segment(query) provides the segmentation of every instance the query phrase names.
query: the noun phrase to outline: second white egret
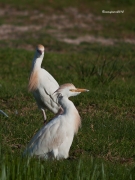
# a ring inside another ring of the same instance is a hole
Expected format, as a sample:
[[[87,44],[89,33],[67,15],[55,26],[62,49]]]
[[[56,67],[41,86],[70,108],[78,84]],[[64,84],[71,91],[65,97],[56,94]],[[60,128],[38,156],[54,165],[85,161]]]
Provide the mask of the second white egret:
[[[40,158],[47,159],[52,159],[57,158],[55,159],[60,159],[64,158],[64,159],[68,158],[69,154],[69,152],[74,136],[74,134],[77,133],[79,128],[81,124],[81,120],[78,112],[72,101],[69,100],[68,97],[77,95],[81,93],[82,92],[86,92],[89,90],[85,89],[81,89],[75,88],[74,84],[65,84],[61,86],[60,86],[58,90],[54,93],[57,94],[58,103],[60,104],[63,109],[63,113],[55,117],[49,122],[40,129],[34,136],[28,145],[24,153],[25,155],[32,156],[36,156]]]
[[[31,71],[29,80],[28,89],[33,95],[36,101],[39,108],[40,109],[41,109],[43,114],[44,122],[46,121],[46,116],[45,109],[49,109],[51,111],[55,114],[59,114],[62,110],[60,106],[57,102],[56,104],[55,96],[52,96],[53,93],[59,88],[59,84],[57,82],[52,76],[52,75],[45,70],[46,69],[41,68],[41,64],[43,60],[44,54],[45,49],[43,45],[38,45],[36,49],[35,55],[33,59]]]

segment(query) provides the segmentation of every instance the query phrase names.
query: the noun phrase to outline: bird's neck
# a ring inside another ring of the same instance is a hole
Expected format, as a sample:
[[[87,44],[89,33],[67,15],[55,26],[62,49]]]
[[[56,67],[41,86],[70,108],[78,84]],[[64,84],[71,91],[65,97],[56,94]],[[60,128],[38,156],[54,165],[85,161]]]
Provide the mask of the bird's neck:
[[[81,121],[80,116],[77,110],[72,101],[71,102],[68,98],[64,98],[64,102],[61,103],[61,105],[64,111],[64,114],[68,116],[68,121],[71,125],[72,123],[72,126],[74,133],[77,133],[79,128],[81,125]]]
[[[70,104],[72,104],[72,102],[67,98],[69,97],[63,97],[60,101],[59,103],[62,107],[65,111],[66,110],[70,109]]]
[[[73,111],[77,111],[72,101],[69,100],[68,97],[64,97],[64,98],[60,104],[62,107],[64,111],[64,113],[67,113],[65,114],[70,113]]]
[[[32,71],[33,69],[37,69],[41,68],[41,66],[43,59],[44,55],[42,55],[39,57],[34,56],[32,63]]]

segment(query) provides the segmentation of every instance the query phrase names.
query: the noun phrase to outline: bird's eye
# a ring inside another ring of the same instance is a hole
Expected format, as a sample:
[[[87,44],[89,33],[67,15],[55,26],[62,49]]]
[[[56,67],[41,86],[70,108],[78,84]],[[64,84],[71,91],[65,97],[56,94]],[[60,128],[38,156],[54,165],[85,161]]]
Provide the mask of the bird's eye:
[[[75,89],[71,89],[68,91],[75,92]]]

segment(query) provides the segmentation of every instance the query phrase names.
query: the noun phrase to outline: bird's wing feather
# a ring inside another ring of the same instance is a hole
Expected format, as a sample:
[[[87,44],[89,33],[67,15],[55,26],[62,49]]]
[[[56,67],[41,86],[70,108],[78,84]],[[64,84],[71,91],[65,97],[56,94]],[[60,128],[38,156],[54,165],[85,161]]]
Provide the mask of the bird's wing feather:
[[[27,149],[27,153],[30,154],[34,154],[39,155],[44,154],[48,152],[50,152],[54,149],[59,147],[63,142],[66,136],[66,132],[62,125],[64,116],[63,118],[61,115],[59,115],[51,121],[45,126],[40,129],[34,136],[28,145]],[[59,120],[56,119],[58,118]]]
[[[58,107],[58,105],[56,101],[56,96],[52,94],[59,88],[59,85],[55,79],[50,75],[52,74],[49,74],[46,70],[42,69],[40,72],[40,77],[41,85],[45,93],[44,96],[42,97],[45,97],[45,94],[47,95],[45,101],[47,105],[48,108],[52,109],[51,108],[53,105],[54,107],[56,103],[57,104],[56,107]],[[52,105],[49,107],[50,103]],[[49,100],[49,104],[48,102]]]
[[[55,79],[54,79],[52,75],[47,72],[46,70],[42,69],[41,73],[41,77],[42,85],[48,95],[52,95],[59,87],[59,85]]]

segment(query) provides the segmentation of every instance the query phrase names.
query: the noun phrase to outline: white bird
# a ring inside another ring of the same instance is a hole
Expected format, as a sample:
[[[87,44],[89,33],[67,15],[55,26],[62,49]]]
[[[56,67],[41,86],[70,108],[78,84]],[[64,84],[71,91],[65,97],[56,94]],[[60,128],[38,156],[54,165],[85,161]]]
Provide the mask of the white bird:
[[[45,49],[43,45],[38,45],[36,49],[35,55],[32,62],[32,66],[29,80],[28,89],[31,93],[32,92],[35,99],[39,108],[40,109],[41,109],[43,114],[44,122],[46,121],[46,114],[44,109],[46,108],[53,112],[54,114],[61,113],[62,111],[61,106],[56,103],[55,96],[52,96],[53,93],[59,88],[59,84],[57,82],[52,76],[52,75],[48,73],[45,69],[41,68],[42,60],[43,62],[44,53]]]
[[[72,84],[64,84],[55,92],[57,95],[58,102],[61,106],[63,109],[63,113],[55,117],[40,129],[34,136],[28,145],[25,151],[24,150],[24,155],[32,156],[36,156],[40,158],[47,159],[60,159],[64,158],[64,159],[68,158],[69,154],[69,151],[75,134],[77,133],[79,128],[81,124],[81,120],[78,112],[72,101],[69,100],[68,97],[77,95],[83,92],[90,91],[86,89],[78,89]]]

